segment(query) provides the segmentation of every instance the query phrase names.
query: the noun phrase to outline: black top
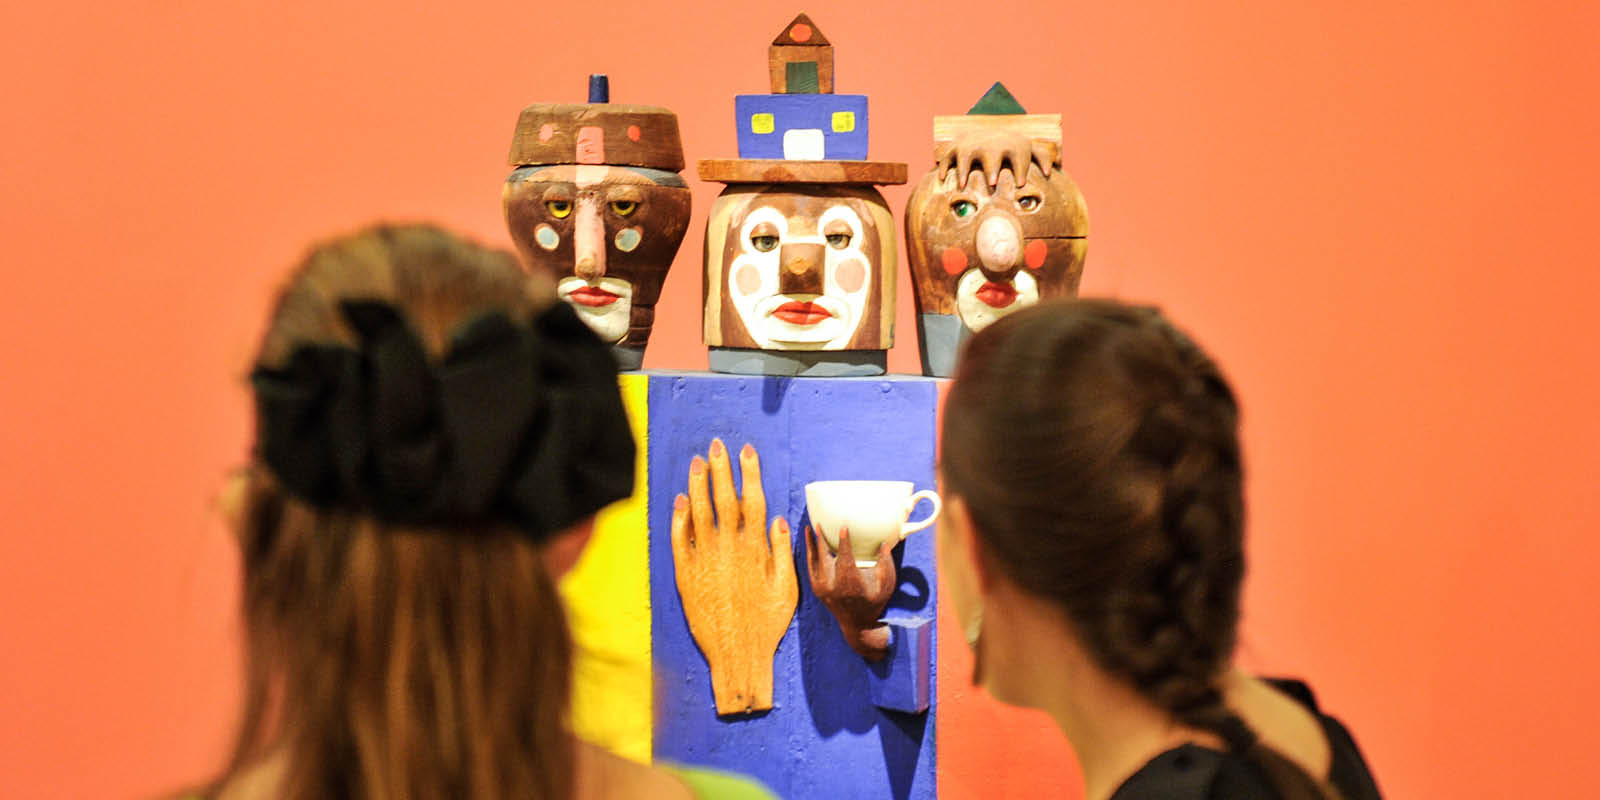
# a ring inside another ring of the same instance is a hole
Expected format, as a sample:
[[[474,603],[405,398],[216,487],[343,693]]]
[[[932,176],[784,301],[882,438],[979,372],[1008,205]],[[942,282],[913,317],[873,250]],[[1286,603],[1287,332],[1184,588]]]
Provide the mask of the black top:
[[[1112,800],[1273,800],[1278,797],[1258,771],[1241,756],[1191,744],[1187,744],[1167,751],[1153,759],[1123,783],[1112,796]],[[1294,680],[1268,679],[1268,683],[1302,704],[1318,718],[1331,750],[1330,781],[1345,800],[1379,800],[1381,796],[1360,751],[1347,729],[1336,719],[1321,713],[1312,692],[1306,684]]]

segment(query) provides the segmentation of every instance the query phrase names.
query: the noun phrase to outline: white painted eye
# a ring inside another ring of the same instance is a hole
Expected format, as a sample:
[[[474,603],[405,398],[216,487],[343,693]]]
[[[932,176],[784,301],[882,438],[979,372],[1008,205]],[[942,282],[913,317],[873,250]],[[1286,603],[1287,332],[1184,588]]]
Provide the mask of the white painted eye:
[[[779,210],[771,207],[762,207],[751,212],[744,221],[740,230],[741,249],[748,253],[752,250],[762,253],[772,252],[780,245],[787,232],[787,219]]]
[[[827,243],[834,249],[844,249],[854,245],[859,249],[864,226],[857,212],[847,205],[840,204],[826,209],[818,219],[818,229],[825,233]]]

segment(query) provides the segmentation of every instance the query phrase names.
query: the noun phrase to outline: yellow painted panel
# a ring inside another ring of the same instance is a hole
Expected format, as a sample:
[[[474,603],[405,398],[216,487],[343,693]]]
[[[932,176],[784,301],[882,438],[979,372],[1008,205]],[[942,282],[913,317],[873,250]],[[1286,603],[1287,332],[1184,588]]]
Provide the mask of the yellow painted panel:
[[[651,623],[648,563],[647,478],[647,375],[633,374],[618,376],[623,399],[637,445],[635,494],[599,513],[593,537],[576,565],[560,584],[575,645],[572,725],[577,736],[640,763],[650,763],[652,751]]]
[[[831,125],[834,132],[850,132],[855,130],[855,117],[853,111],[834,111],[831,117]]]
[[[755,113],[751,118],[752,132],[756,134],[770,134],[774,132],[775,128],[775,119],[773,114],[769,113]]]

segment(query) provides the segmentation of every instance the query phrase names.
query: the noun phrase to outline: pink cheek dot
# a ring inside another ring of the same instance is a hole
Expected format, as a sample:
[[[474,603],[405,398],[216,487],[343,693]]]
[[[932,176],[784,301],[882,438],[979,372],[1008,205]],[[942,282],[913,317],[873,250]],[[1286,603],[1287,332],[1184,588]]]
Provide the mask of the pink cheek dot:
[[[947,274],[954,275],[961,273],[967,268],[968,262],[965,252],[956,248],[946,248],[940,255],[942,265]]]
[[[860,259],[850,259],[837,266],[835,273],[835,279],[840,288],[847,293],[853,293],[858,292],[864,287],[866,279],[866,268]]]
[[[735,277],[735,285],[742,295],[750,295],[758,291],[761,285],[761,278],[756,268],[748,264],[739,269]]]
[[[1025,248],[1024,257],[1026,266],[1031,269],[1038,269],[1044,264],[1047,250],[1046,243],[1041,240],[1035,240],[1028,243]]]
[[[538,137],[542,143],[551,139],[554,133],[553,124],[547,123],[541,126],[539,130]]]
[[[641,139],[641,130],[638,125],[631,125],[626,129],[626,134],[629,140],[637,142]]]

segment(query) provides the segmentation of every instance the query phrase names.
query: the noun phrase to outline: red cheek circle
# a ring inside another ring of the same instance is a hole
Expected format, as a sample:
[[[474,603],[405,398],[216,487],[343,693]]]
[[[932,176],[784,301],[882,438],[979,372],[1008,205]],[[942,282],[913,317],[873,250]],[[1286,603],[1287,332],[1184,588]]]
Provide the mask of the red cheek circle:
[[[538,135],[540,141],[543,142],[547,141],[552,138],[554,131],[553,125],[549,123],[545,123],[540,128]]]
[[[735,286],[742,295],[749,295],[754,293],[761,287],[761,278],[757,268],[747,264],[737,271],[735,277]]]
[[[956,248],[946,248],[940,255],[942,265],[944,270],[951,275],[959,274],[967,268],[968,262],[965,252]]]
[[[1038,269],[1044,264],[1047,252],[1047,248],[1046,243],[1042,240],[1033,240],[1026,245],[1024,252],[1024,257],[1026,266],[1031,269]]]
[[[641,137],[641,128],[637,125],[630,125],[626,131],[626,135],[631,141],[638,142]]]
[[[850,259],[838,265],[835,271],[835,279],[841,289],[848,293],[854,293],[859,291],[864,287],[866,279],[866,267],[860,259]]]

